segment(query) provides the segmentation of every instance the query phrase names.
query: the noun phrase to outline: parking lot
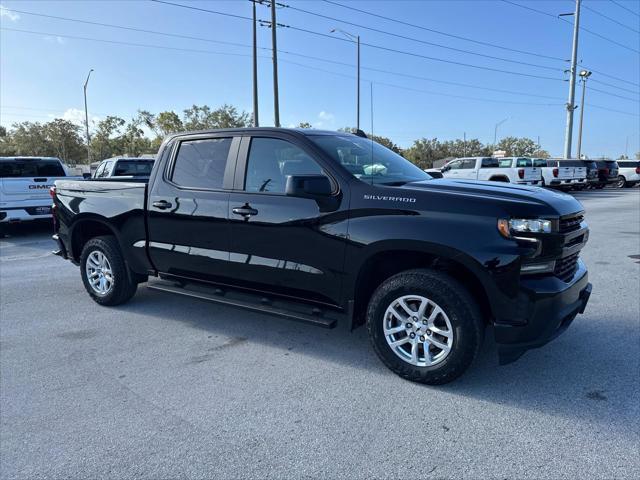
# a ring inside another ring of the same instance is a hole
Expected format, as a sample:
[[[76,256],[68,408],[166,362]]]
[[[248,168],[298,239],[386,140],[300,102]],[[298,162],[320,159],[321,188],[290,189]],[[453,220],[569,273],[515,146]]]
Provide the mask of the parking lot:
[[[118,308],[100,308],[86,294],[76,267],[50,254],[53,248],[48,225],[21,227],[0,242],[0,473],[2,478],[72,477],[94,478],[257,477],[377,477],[556,478],[561,477],[640,478],[640,189],[585,191],[576,194],[586,209],[592,236],[582,255],[590,270],[593,293],[587,310],[564,335],[542,349],[531,351],[514,364],[498,368],[490,331],[473,369],[456,382],[439,388],[405,382],[382,365],[370,348],[364,328],[348,334],[342,329],[328,330],[140,288],[132,302]]]

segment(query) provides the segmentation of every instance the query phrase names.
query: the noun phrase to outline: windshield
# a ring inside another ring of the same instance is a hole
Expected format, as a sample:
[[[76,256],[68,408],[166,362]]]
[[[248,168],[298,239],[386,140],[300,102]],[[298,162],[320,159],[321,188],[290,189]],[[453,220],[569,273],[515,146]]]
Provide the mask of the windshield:
[[[114,176],[150,176],[153,164],[153,161],[143,160],[119,160],[116,165]]]
[[[326,135],[309,135],[308,138],[312,141],[335,161],[340,164],[357,178],[367,183],[390,185],[401,185],[405,183],[431,179],[432,177],[410,162],[382,145],[365,138],[354,136]]]
[[[55,159],[37,158],[6,158],[0,158],[0,178],[14,177],[65,177],[65,172],[59,160]]]

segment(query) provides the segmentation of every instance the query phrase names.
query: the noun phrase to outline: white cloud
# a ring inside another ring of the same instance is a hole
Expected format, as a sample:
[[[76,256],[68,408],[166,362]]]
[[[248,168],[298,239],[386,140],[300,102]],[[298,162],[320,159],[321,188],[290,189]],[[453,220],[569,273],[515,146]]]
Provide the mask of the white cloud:
[[[57,118],[61,118],[69,121],[77,125],[84,127],[85,123],[85,115],[84,111],[76,108],[68,108],[61,116],[59,115],[49,114],[48,116],[52,119]],[[102,118],[95,116],[90,116],[89,119],[90,127],[95,127]]]
[[[314,128],[319,128],[325,126],[333,126],[335,117],[332,113],[327,112],[323,110],[323,111],[319,112],[318,117],[317,115],[318,120],[314,124]]]
[[[1,5],[0,6],[0,18],[6,18],[10,21],[12,22],[16,22],[20,19],[20,15],[12,11]]]
[[[49,43],[56,43],[60,45],[65,45],[66,41],[63,37],[57,36],[46,36],[42,38]]]

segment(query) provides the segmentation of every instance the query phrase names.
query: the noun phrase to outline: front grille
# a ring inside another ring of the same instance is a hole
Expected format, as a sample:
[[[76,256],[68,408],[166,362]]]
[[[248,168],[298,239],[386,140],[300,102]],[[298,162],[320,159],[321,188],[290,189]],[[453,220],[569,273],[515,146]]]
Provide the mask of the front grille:
[[[566,282],[570,281],[575,273],[577,269],[577,264],[579,256],[579,252],[578,252],[558,260],[557,259],[554,271],[554,275],[560,279]]]
[[[568,233],[579,229],[584,217],[583,213],[576,214],[560,218],[559,223],[559,233]]]

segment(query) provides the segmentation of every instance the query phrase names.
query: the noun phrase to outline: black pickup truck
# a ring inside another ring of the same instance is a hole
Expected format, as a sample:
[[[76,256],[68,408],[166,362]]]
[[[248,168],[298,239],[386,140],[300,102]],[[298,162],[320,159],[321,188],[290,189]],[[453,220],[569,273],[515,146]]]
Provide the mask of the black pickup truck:
[[[341,323],[349,330],[365,323],[374,349],[386,366],[406,379],[431,384],[448,383],[466,370],[477,354],[487,325],[493,325],[501,364],[516,360],[527,349],[541,346],[564,331],[586,305],[592,288],[579,255],[589,236],[581,204],[569,195],[538,188],[491,182],[435,179],[397,154],[362,136],[325,131],[258,128],[198,132],[174,135],[163,142],[148,183],[58,181],[52,191],[57,254],[77,264],[88,294],[100,305],[118,305],[130,299],[143,281],[151,288],[273,314],[329,328]]]

